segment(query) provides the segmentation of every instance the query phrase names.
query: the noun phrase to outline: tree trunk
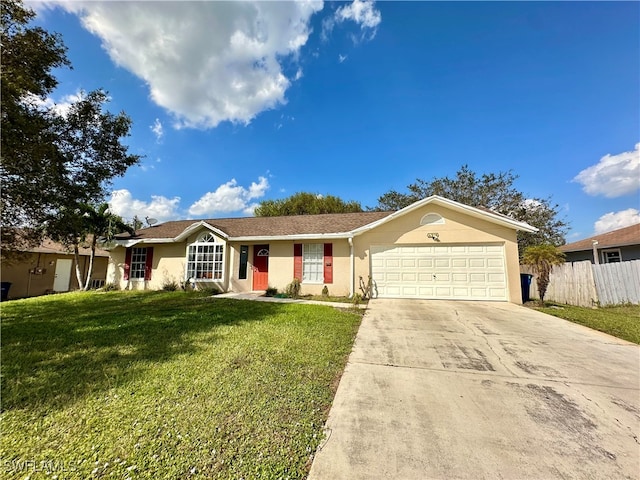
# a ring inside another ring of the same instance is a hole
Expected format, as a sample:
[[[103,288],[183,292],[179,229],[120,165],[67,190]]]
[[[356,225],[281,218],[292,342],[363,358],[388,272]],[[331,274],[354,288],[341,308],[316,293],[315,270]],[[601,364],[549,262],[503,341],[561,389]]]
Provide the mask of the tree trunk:
[[[74,255],[76,267],[76,275],[78,284],[78,288],[81,289],[83,288],[83,284],[82,273],[80,268],[80,264],[79,247],[77,242],[75,243],[74,244]]]
[[[90,257],[89,264],[86,281],[83,290],[87,291],[89,290],[93,272],[94,261],[96,245],[96,238],[95,234],[92,240]]]

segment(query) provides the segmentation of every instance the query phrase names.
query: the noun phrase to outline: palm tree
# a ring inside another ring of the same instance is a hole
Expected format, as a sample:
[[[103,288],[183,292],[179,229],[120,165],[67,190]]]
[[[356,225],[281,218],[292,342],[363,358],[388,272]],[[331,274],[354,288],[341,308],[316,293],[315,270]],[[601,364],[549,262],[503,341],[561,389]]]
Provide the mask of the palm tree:
[[[549,277],[554,265],[561,265],[565,260],[565,254],[552,245],[548,244],[542,244],[527,247],[523,252],[522,263],[531,266],[533,272],[537,274],[536,283],[537,283],[541,304],[544,304],[544,298],[549,282]]]
[[[95,252],[98,242],[104,243],[113,239],[116,234],[124,232],[134,236],[135,232],[131,226],[124,223],[121,217],[110,212],[108,203],[103,203],[97,206],[89,205],[83,205],[81,209],[84,226],[84,237],[91,236],[91,249],[88,272],[83,287],[79,277],[79,285],[84,290],[88,290],[90,286],[93,270]],[[78,260],[76,257],[76,265],[79,265]],[[78,251],[76,245],[75,254]]]

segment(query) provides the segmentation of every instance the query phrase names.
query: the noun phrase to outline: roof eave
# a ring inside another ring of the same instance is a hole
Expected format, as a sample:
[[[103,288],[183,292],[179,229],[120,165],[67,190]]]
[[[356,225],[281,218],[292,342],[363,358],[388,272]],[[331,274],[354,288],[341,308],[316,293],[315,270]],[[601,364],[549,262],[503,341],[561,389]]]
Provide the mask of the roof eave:
[[[290,240],[337,239],[345,239],[352,238],[353,234],[350,232],[343,232],[339,233],[322,233],[304,234],[282,235],[249,236],[229,237],[228,240],[238,242],[242,241],[247,242]]]
[[[597,244],[596,247],[598,250],[614,248],[619,248],[623,247],[640,245],[640,242],[636,241],[631,242],[602,245],[604,244]],[[587,246],[567,249],[563,248],[568,246],[565,245],[558,248],[562,251],[568,253],[587,251],[592,251],[593,246]]]
[[[213,226],[205,221],[200,221],[194,223],[188,227],[171,241],[175,242],[179,242],[185,239],[194,232],[198,230],[199,228],[204,227],[210,230],[219,236],[227,240],[229,237],[229,235],[221,230]]]

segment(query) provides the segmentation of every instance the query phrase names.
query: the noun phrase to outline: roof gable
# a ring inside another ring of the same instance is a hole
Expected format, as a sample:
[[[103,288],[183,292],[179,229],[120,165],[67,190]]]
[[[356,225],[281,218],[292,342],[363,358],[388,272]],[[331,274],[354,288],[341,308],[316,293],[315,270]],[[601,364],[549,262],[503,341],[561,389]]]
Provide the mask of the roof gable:
[[[352,232],[356,235],[370,230],[388,222],[431,204],[442,206],[446,208],[494,223],[511,229],[529,232],[536,232],[537,228],[531,226],[526,223],[517,221],[511,218],[488,209],[473,207],[456,202],[437,195],[433,195],[422,200],[416,202],[402,209],[392,213],[370,224],[357,228]]]

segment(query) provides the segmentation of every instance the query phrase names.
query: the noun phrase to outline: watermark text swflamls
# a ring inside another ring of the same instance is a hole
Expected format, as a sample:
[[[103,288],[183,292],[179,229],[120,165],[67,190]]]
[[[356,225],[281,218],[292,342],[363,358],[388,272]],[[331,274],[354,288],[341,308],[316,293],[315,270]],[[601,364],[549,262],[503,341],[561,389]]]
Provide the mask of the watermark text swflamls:
[[[47,473],[68,472],[76,470],[75,465],[64,461],[49,459],[45,460],[25,459],[6,459],[2,461],[2,468],[5,473],[25,473],[40,472]]]

